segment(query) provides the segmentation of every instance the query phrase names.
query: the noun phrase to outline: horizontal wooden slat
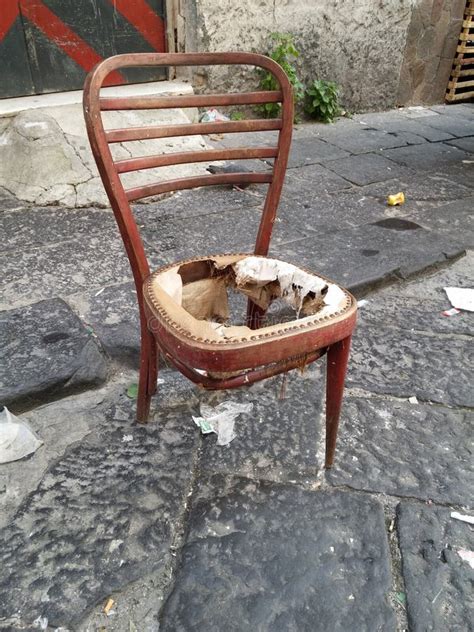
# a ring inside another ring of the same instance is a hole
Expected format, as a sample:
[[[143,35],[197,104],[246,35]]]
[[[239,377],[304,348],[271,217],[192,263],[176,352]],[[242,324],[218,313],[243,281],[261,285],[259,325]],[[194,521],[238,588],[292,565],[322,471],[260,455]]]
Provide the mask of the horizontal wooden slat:
[[[455,88],[459,89],[460,88],[473,87],[474,85],[474,80],[460,81],[462,80],[457,79],[454,81],[450,81],[448,84],[448,88]]]
[[[263,173],[250,173],[237,173],[196,176],[171,180],[165,182],[141,186],[126,190],[126,196],[129,201],[133,201],[142,198],[178,190],[223,184],[230,184],[234,185],[256,183],[270,183],[273,177],[272,173],[267,172]]]
[[[470,68],[468,68],[462,69],[462,67],[454,69],[451,74],[451,77],[457,77],[474,76],[474,65]]]
[[[470,42],[474,41],[474,32],[463,32],[465,33],[460,33],[459,40],[461,41],[465,41]]]
[[[126,97],[106,97],[100,98],[100,106],[101,110],[121,110],[144,109],[182,108],[197,107],[239,105],[246,105],[281,102],[283,98],[281,91],[260,91],[258,92],[218,94],[162,96],[164,97],[152,96]]]
[[[469,92],[454,94],[447,94],[446,96],[446,100],[449,101],[456,101],[468,99],[474,97],[474,91],[469,91]]]
[[[453,62],[454,66],[457,66],[470,65],[474,64],[474,57],[465,56],[461,54],[453,60],[455,61]]]
[[[460,53],[474,53],[474,45],[469,46],[469,45],[464,44],[457,46],[457,52]]]
[[[278,147],[261,147],[257,148],[214,149],[201,151],[188,152],[177,152],[165,154],[132,158],[116,161],[115,164],[118,173],[122,173],[159,167],[179,164],[225,160],[253,159],[262,158],[273,158],[277,156],[278,152]]]
[[[106,132],[106,138],[109,143],[126,142],[183,136],[219,133],[230,133],[280,130],[282,126],[282,119],[252,119],[252,120],[220,122],[185,124],[179,124],[163,126],[143,127],[135,127],[124,129],[113,129]]]

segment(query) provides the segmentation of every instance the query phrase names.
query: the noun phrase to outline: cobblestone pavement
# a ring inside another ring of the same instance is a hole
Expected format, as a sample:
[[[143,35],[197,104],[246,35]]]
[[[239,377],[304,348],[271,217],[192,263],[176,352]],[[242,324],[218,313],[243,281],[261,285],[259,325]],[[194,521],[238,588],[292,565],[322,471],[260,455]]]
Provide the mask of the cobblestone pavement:
[[[473,527],[451,517],[452,510],[473,516],[473,314],[465,312],[447,318],[441,313],[450,307],[444,286],[474,287],[474,104],[358,115],[331,125],[300,125],[296,130],[272,253],[326,274],[368,300],[359,310],[335,465],[329,473],[322,470],[324,433],[324,362],[289,376],[282,400],[282,377],[229,393],[204,394],[167,366],[162,368],[151,423],[145,427],[134,424],[134,401],[125,396],[128,386],[137,380],[138,329],[131,275],[110,210],[24,206],[4,191],[0,196],[2,278],[0,398],[33,426],[45,443],[33,456],[0,467],[0,630],[77,630],[81,632],[228,631],[462,631],[472,629],[472,569],[458,552],[474,550]],[[262,191],[253,186],[245,190],[205,189],[177,194],[159,202],[137,206],[136,213],[153,266],[203,252],[250,251],[262,206]],[[217,447],[215,435],[200,436],[191,418],[203,401],[215,403],[228,399],[254,403],[253,413],[237,421],[237,436],[228,447]],[[400,208],[386,206],[386,195],[404,190],[407,200]],[[235,135],[209,141],[230,147],[243,142]],[[110,597],[115,602],[107,616],[102,609]]]

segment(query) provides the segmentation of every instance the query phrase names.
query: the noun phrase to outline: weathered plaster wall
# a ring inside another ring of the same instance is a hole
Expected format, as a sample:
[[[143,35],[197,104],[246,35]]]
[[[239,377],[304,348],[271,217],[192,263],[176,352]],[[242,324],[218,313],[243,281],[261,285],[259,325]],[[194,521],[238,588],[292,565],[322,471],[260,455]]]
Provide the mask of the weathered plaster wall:
[[[399,102],[405,105],[416,104],[429,104],[443,101],[456,49],[462,22],[465,0],[421,0],[415,5],[407,35],[407,41],[400,79],[398,98]]]
[[[185,4],[186,40],[186,51],[213,51],[248,50],[263,52],[267,51],[270,33],[275,31],[292,32],[301,54],[298,64],[302,80],[306,82],[314,78],[334,80],[341,85],[344,105],[351,110],[365,110],[387,108],[402,102],[419,102],[426,94],[433,95],[437,78],[442,78],[442,85],[436,93],[441,101],[447,82],[444,78],[450,49],[448,40],[455,42],[456,19],[462,0],[240,0],[190,0]],[[225,72],[219,68],[196,77],[212,88],[226,87],[238,89],[243,77],[242,71]],[[435,51],[438,57],[433,62],[429,58]],[[426,26],[427,30],[422,38],[420,29]],[[403,86],[399,85],[403,67]],[[425,82],[432,87],[424,90]],[[420,59],[424,68],[422,73]]]
[[[299,63],[302,79],[323,78],[337,81],[342,87],[345,105],[351,109],[375,109],[395,105],[407,31],[411,17],[413,0],[239,0],[189,0],[188,5],[186,50],[213,51],[240,50],[267,51],[270,33],[275,31],[292,32],[301,54]],[[237,87],[240,74],[226,74],[214,69],[209,75],[209,84],[215,86],[223,81]]]

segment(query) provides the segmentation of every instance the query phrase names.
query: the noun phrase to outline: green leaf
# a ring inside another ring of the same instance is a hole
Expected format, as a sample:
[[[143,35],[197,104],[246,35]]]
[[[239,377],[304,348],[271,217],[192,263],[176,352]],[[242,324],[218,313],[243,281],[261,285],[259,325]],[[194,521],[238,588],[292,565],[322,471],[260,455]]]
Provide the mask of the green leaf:
[[[138,395],[138,384],[134,383],[131,383],[127,389],[126,394],[130,399],[136,399]]]

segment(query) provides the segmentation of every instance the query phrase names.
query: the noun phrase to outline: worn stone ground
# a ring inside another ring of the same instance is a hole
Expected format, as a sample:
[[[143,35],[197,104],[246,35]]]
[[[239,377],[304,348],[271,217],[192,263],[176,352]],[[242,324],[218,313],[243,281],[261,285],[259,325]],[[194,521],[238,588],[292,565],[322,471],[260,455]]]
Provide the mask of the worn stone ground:
[[[136,380],[138,344],[137,316],[130,273],[110,210],[30,206],[4,193],[1,197],[2,308],[0,398],[31,423],[45,443],[32,457],[0,467],[0,630],[40,630],[40,617],[49,630],[142,632],[203,630],[260,631],[462,631],[472,629],[472,570],[457,551],[474,549],[473,527],[449,517],[452,510],[473,514],[472,314],[466,312],[447,318],[440,313],[450,307],[443,289],[446,285],[473,287],[474,106],[457,106],[367,114],[329,126],[304,124],[297,128],[272,253],[320,271],[366,297],[355,334],[335,467],[326,474],[323,469],[324,362],[289,378],[283,400],[281,377],[232,393],[204,394],[167,366],[162,368],[151,423],[145,427],[134,424],[134,402],[126,396],[127,387]],[[136,215],[154,266],[193,254],[251,249],[263,199],[258,187],[244,190],[201,190],[177,194],[160,202],[136,207]],[[200,436],[191,419],[202,401],[214,403],[228,399],[254,403],[253,413],[237,422],[237,438],[227,447],[218,447],[214,436]],[[386,196],[401,190],[408,196],[405,206],[387,207]],[[216,144],[239,145],[241,137],[209,139]],[[102,610],[109,596],[115,602],[107,617]]]

